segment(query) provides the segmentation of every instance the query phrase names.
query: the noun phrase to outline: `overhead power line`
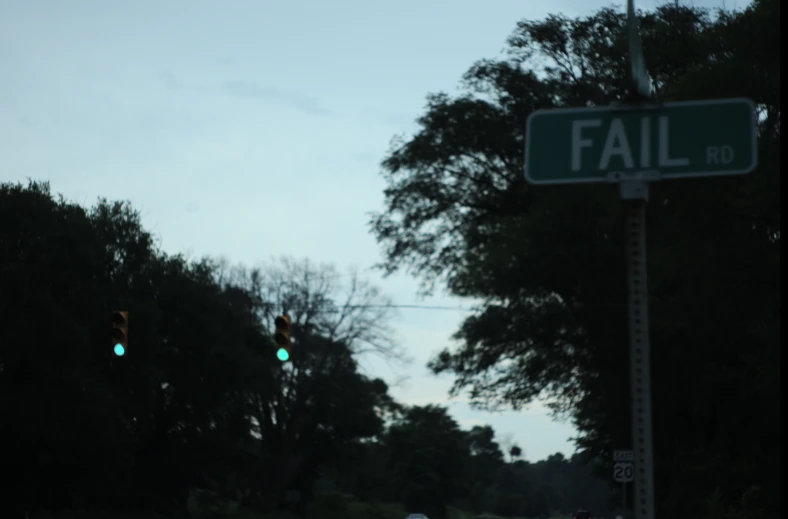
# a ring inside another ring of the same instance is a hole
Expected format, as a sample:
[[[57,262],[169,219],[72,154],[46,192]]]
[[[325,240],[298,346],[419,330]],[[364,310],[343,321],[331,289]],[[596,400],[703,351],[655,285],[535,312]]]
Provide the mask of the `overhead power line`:
[[[362,309],[371,308],[402,308],[413,309],[436,310],[449,310],[470,312],[474,311],[474,309],[462,307],[436,306],[426,305],[405,305],[394,304],[390,305],[350,305],[346,308]]]
[[[408,305],[393,304],[389,305],[338,305],[329,309],[321,309],[318,313],[333,313],[342,311],[344,309],[408,309],[431,310],[453,311],[472,312],[476,311],[476,309],[463,307],[439,306],[427,305]],[[275,307],[281,305],[269,304],[271,306]]]

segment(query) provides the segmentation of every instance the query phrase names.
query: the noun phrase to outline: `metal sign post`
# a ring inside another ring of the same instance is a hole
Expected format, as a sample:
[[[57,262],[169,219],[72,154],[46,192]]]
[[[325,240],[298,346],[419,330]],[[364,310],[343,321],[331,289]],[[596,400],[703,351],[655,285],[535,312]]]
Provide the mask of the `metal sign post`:
[[[648,194],[648,185],[642,182],[642,186],[632,186],[633,190],[627,190],[622,183],[622,197],[627,201],[627,196],[638,190],[641,197],[629,198],[626,217],[626,229],[629,324],[632,421],[632,435],[635,458],[635,494],[634,498],[635,516],[639,519],[654,519],[653,445],[652,440],[649,325],[648,318],[648,299],[646,261],[645,205]]]
[[[622,501],[621,508],[621,513],[623,514],[627,514],[627,504],[626,493],[627,483],[625,482],[621,482],[621,493],[622,491],[621,497]]]
[[[648,181],[638,178],[621,182],[621,198],[628,204],[626,215],[626,242],[630,355],[631,402],[632,410],[632,432],[635,472],[634,485],[635,493],[633,502],[636,519],[654,519],[654,492],[651,396],[647,274],[646,265],[646,236],[645,205],[648,199]],[[633,0],[628,0],[627,21],[629,31],[630,69],[633,89],[640,98],[650,99],[651,90],[642,51]]]

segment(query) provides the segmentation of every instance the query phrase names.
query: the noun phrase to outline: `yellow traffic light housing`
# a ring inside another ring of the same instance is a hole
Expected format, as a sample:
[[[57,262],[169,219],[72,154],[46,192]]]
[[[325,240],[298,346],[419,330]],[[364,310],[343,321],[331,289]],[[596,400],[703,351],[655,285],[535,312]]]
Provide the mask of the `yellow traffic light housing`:
[[[275,330],[274,339],[277,346],[276,354],[278,359],[283,362],[290,360],[291,346],[291,322],[290,317],[286,314],[284,314],[275,318]]]
[[[128,349],[128,311],[114,311],[112,314],[112,340],[113,352],[116,356],[121,357],[125,355]]]

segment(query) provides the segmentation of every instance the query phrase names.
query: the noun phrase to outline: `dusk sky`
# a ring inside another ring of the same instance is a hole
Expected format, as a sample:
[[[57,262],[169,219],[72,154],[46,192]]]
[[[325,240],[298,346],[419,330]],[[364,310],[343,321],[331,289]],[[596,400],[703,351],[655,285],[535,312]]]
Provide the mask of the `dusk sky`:
[[[369,212],[382,209],[384,183],[378,165],[394,135],[413,133],[429,92],[455,92],[462,74],[477,60],[499,56],[517,21],[559,13],[569,16],[585,15],[609,3],[590,0],[406,0],[373,2],[366,0],[230,0],[223,2],[200,0],[0,0],[0,154],[3,162],[2,181],[46,180],[68,199],[89,207],[100,197],[129,200],[168,253],[183,252],[196,259],[207,255],[250,266],[283,255],[335,264],[341,271],[353,266],[366,270],[381,259],[381,251],[368,230]],[[361,360],[367,371],[392,383],[405,375],[408,379],[391,389],[396,398],[409,404],[446,403],[462,427],[491,424],[500,440],[508,437],[520,445],[527,460],[536,461],[556,452],[574,453],[572,424],[553,421],[542,405],[495,414],[471,410],[463,397],[448,401],[451,378],[432,376],[424,365],[435,352],[445,347],[467,311],[400,309],[392,324],[413,363],[395,367],[370,357]],[[417,300],[417,281],[402,275],[386,279],[369,270],[366,275],[397,303],[470,308],[473,302],[440,295]],[[695,0],[694,6],[722,6],[722,1]],[[639,0],[636,7],[649,10],[661,2]],[[744,8],[749,2],[726,2],[727,8]]]

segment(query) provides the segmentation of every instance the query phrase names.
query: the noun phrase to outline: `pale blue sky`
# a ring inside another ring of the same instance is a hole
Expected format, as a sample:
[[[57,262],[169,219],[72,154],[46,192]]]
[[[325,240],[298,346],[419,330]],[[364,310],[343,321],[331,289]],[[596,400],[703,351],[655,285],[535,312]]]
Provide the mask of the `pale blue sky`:
[[[49,180],[54,191],[87,206],[100,197],[129,200],[142,214],[144,225],[158,235],[165,251],[218,256],[249,265],[274,256],[289,255],[347,266],[368,267],[380,260],[380,250],[367,230],[368,212],[381,209],[383,184],[377,167],[394,135],[413,131],[428,92],[454,91],[463,72],[477,59],[497,57],[518,20],[554,13],[581,16],[610,3],[591,0],[323,0],[132,0],[0,0],[0,149],[2,181]],[[414,364],[395,371],[375,359],[363,361],[370,372],[392,381],[405,374],[408,382],[391,390],[398,399],[410,403],[446,403],[451,379],[432,377],[424,367],[427,359],[447,342],[465,314],[457,311],[419,311],[402,309],[393,324]],[[477,423],[491,423],[500,438],[511,437],[532,461],[556,452],[573,453],[571,425],[553,422],[538,403],[525,411],[494,414],[471,411],[461,397],[450,404],[453,415],[465,428]],[[402,275],[385,280],[375,273],[371,278],[399,304],[470,306],[470,302],[439,296],[421,302],[415,298],[417,282]],[[636,6],[645,10],[661,2],[640,0]],[[718,0],[697,1],[698,6],[722,5]]]

